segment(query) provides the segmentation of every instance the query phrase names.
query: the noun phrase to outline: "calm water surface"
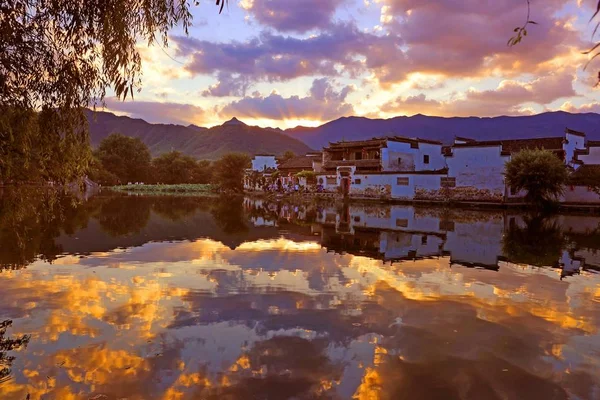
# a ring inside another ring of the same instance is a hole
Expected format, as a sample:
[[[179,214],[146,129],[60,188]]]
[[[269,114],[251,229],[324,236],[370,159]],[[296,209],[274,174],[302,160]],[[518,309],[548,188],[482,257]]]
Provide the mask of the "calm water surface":
[[[0,194],[0,322],[0,399],[532,399],[600,399],[600,218],[585,216],[533,217],[519,214],[395,206],[303,206],[247,200],[101,195],[85,201],[47,194],[6,191]]]

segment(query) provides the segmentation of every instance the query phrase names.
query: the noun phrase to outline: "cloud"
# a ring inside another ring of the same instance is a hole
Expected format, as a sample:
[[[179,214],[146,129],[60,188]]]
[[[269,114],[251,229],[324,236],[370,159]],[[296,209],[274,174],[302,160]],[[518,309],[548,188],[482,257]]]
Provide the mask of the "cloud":
[[[582,106],[575,106],[570,102],[566,102],[561,106],[561,110],[573,113],[600,113],[600,102],[593,101],[593,102],[581,105]]]
[[[582,43],[567,19],[555,15],[565,4],[564,0],[552,0],[532,3],[532,19],[539,23],[529,27],[529,34],[522,43],[514,47],[508,47],[507,42],[513,28],[522,24],[526,15],[525,0],[498,0],[493,2],[476,0],[441,0],[428,2],[413,0],[380,0],[383,5],[381,19],[385,27],[395,34],[400,35],[405,42],[405,55],[407,62],[379,79],[399,81],[407,72],[414,71],[443,74],[447,76],[480,76],[494,72],[516,77],[519,73],[540,71],[545,63],[560,55],[571,53],[574,47],[581,47]]]
[[[315,79],[306,97],[294,96],[285,98],[275,92],[265,97],[256,94],[252,97],[247,97],[231,103],[222,108],[220,115],[278,120],[295,119],[324,120],[330,120],[354,113],[353,105],[346,103],[346,96],[355,89],[351,86],[346,86],[337,92],[327,78]]]
[[[233,74],[225,72],[219,72],[217,75],[218,82],[202,92],[202,96],[206,97],[209,96],[219,97],[230,96],[245,96],[246,92],[250,85],[246,77],[239,75],[234,76]]]
[[[245,0],[240,3],[241,7],[249,12],[260,24],[268,26],[282,32],[298,32],[303,33],[312,29],[319,28],[325,28],[330,22],[338,6],[346,0]]]
[[[184,104],[168,102],[136,101],[121,101],[113,97],[105,98],[106,108],[110,111],[124,113],[130,116],[143,119],[151,123],[170,123],[186,125],[192,123],[200,123],[206,118],[206,111],[200,107],[188,104]]]
[[[414,114],[419,113],[443,116],[486,116],[531,114],[530,110],[522,108],[525,103],[535,103],[542,106],[564,97],[570,97],[576,95],[573,86],[574,77],[572,73],[563,72],[536,79],[529,82],[523,82],[508,80],[501,82],[497,88],[492,90],[481,90],[469,89],[462,97],[445,101],[440,101],[433,99],[429,99],[422,93],[418,95],[405,97],[401,96],[380,106],[380,110],[386,113],[393,113]]]
[[[184,67],[193,75],[223,72],[242,75],[253,81],[286,81],[303,76],[339,76],[342,72],[354,77],[363,72],[374,71],[382,75],[389,74],[392,67],[400,64],[404,60],[401,48],[402,40],[396,35],[378,35],[360,30],[354,23],[349,22],[330,25],[327,29],[307,38],[300,38],[264,32],[258,36],[244,42],[234,41],[223,43],[218,43],[187,37],[175,36],[173,40],[177,47],[177,56],[189,58]]]

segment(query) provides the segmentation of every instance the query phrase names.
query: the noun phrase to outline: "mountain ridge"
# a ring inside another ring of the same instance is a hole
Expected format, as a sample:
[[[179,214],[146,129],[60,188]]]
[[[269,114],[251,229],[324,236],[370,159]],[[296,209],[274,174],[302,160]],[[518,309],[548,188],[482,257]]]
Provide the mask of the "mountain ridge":
[[[430,116],[419,114],[412,116],[399,116],[386,119],[371,119],[366,117],[352,116],[342,117],[324,124],[317,127],[297,127],[288,129],[284,131],[287,135],[301,140],[311,147],[320,149],[332,142],[343,140],[362,140],[379,136],[391,136],[395,135],[435,140],[439,140],[447,144],[451,144],[455,136],[461,136],[479,140],[488,140],[530,138],[553,136],[561,136],[567,128],[585,132],[588,138],[594,140],[600,140],[600,114],[594,113],[585,113],[575,114],[562,111],[556,111],[527,116],[469,117],[448,117]]]
[[[151,124],[142,119],[116,115],[108,112],[100,111],[93,112],[89,111],[87,116],[89,121],[90,141],[93,148],[97,147],[102,140],[112,133],[120,133],[127,136],[140,138],[149,148],[154,157],[168,151],[176,150],[198,159],[214,160],[229,152],[241,152],[250,154],[265,153],[282,154],[289,149],[297,154],[303,154],[312,150],[311,148],[299,140],[276,130],[247,125],[236,119],[222,125],[208,128],[191,125],[186,126],[174,124]]]

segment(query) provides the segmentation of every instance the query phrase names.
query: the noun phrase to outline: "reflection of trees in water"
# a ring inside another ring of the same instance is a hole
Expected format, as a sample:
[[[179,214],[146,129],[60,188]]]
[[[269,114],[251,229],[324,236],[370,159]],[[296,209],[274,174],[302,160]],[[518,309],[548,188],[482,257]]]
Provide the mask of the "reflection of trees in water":
[[[216,221],[226,233],[238,233],[248,231],[240,197],[215,199],[165,196],[155,197],[112,195],[108,196],[102,195],[94,197],[86,201],[79,200],[69,193],[45,188],[11,188],[0,191],[0,271],[7,269],[20,269],[35,261],[38,257],[51,263],[63,252],[62,247],[55,240],[62,234],[73,235],[80,229],[86,227],[90,218],[96,219],[104,231],[113,237],[123,237],[141,232],[148,224],[152,212],[176,223],[192,215],[200,210],[205,211],[211,210]]]
[[[25,335],[18,337],[5,337],[7,328],[12,325],[12,320],[7,320],[0,322],[0,383],[10,378],[11,370],[11,366],[15,357],[7,355],[7,352],[20,349],[22,347],[26,347],[30,339],[30,335]]]
[[[155,198],[153,204],[152,209],[155,213],[172,221],[176,222],[184,219],[194,214],[199,210],[206,211],[210,207],[211,201],[209,198],[179,197],[164,196]]]
[[[520,226],[516,223],[509,223],[503,238],[503,254],[512,262],[537,266],[553,266],[557,264],[561,256],[562,251],[565,246],[566,242],[565,238],[557,221],[544,218],[543,216],[527,216],[523,218],[525,226]]]
[[[150,218],[150,211],[152,204],[152,199],[145,197],[121,196],[114,196],[116,197],[103,198],[99,212],[96,217],[102,228],[108,233],[113,236],[125,236],[131,234],[140,232],[147,224]]]
[[[81,202],[71,195],[54,190],[38,188],[14,189],[3,190],[0,194],[0,256],[0,269],[18,269],[32,262],[39,256],[43,259],[50,261],[55,260],[62,250],[55,242],[55,238],[59,236],[62,232],[71,233],[86,225],[88,217],[88,209],[82,206]]]
[[[211,213],[215,221],[224,232],[228,234],[239,233],[243,233],[248,231],[248,226],[246,217],[244,214],[243,197],[239,196],[221,196],[214,202]]]

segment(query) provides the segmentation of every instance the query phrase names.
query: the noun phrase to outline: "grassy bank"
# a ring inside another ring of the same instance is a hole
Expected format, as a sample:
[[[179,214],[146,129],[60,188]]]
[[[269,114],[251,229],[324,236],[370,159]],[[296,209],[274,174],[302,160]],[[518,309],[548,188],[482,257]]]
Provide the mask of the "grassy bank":
[[[183,184],[165,185],[161,184],[159,185],[122,185],[109,187],[109,189],[118,192],[136,193],[152,195],[157,194],[167,194],[171,193],[178,194],[210,194],[214,192],[214,186],[209,184]]]

